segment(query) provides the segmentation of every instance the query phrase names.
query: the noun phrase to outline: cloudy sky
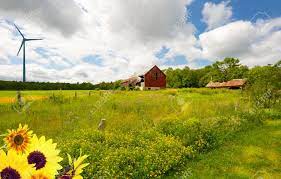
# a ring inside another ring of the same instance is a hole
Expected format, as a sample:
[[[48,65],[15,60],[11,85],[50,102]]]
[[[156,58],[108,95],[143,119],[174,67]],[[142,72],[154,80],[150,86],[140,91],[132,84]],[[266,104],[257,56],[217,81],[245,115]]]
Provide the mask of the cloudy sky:
[[[210,1],[202,0],[0,0],[0,80],[22,80],[22,53],[18,56],[16,55],[21,43],[21,37],[13,26],[15,22],[27,38],[44,38],[43,41],[27,42],[27,81],[80,82],[88,82],[97,83],[103,81],[112,81],[125,78],[135,73],[140,73],[156,64],[161,68],[188,66],[192,68],[198,68],[208,65],[217,60],[221,60],[225,57],[235,57],[240,59],[242,63],[251,66],[274,63],[281,59],[281,0],[214,0]]]

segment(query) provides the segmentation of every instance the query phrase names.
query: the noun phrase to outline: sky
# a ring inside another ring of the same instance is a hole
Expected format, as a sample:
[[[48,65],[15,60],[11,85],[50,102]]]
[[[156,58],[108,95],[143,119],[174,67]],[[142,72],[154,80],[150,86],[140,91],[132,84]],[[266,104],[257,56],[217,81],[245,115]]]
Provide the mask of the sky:
[[[98,83],[104,81],[113,81],[126,78],[134,74],[140,74],[157,64],[162,70],[169,67],[176,68],[181,68],[188,66],[195,69],[200,68],[227,57],[239,58],[242,64],[250,66],[273,64],[281,59],[281,0],[275,0],[183,0],[54,0],[0,0],[0,80],[22,80],[22,51],[17,57],[17,52],[21,44],[21,37],[13,25],[15,23],[27,38],[41,38],[45,40],[26,42],[26,59],[27,81],[71,82],[69,83],[84,82]]]

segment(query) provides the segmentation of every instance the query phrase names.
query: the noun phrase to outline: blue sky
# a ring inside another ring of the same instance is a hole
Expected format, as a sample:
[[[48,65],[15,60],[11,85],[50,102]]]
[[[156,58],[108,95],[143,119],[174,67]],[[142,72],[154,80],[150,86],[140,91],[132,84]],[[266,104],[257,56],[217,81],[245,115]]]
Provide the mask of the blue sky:
[[[281,1],[275,0],[233,0],[229,1],[221,0],[194,0],[190,5],[186,7],[188,10],[188,21],[192,22],[196,28],[195,36],[197,37],[201,34],[207,31],[207,24],[203,20],[202,8],[203,8],[205,3],[209,2],[210,3],[218,4],[222,2],[229,2],[229,5],[232,9],[232,16],[230,21],[236,21],[241,20],[254,22],[260,19],[266,20],[279,17],[281,16]],[[166,60],[165,65],[188,65],[188,59],[183,55],[178,55],[173,58]],[[164,59],[166,54],[169,52],[169,48],[164,46],[154,55],[160,59]],[[198,67],[203,67],[212,63],[212,61],[207,59],[198,59],[194,64]]]
[[[235,20],[244,20],[248,21],[252,20],[254,21],[258,19],[256,18],[261,18],[265,19],[269,18],[267,16],[268,14],[271,18],[281,17],[281,1],[279,0],[230,0],[230,4],[232,7],[233,12],[233,16],[232,19]],[[205,31],[206,27],[206,24],[201,20],[203,17],[201,12],[203,7],[206,2],[212,2],[217,4],[223,1],[221,0],[209,0],[211,1],[203,0],[194,0],[191,5],[187,7],[190,12],[190,19],[197,29],[197,35],[200,34]],[[264,15],[265,12],[267,15]]]
[[[21,37],[15,29],[12,23],[16,23],[27,37],[44,38],[43,41],[31,42],[27,44],[26,60],[27,66],[27,77],[29,81],[91,82],[112,81],[125,78],[133,74],[142,72],[157,64],[161,69],[170,68],[182,68],[186,66],[193,68],[200,68],[211,64],[217,60],[222,60],[226,57],[232,57],[239,58],[242,63],[249,66],[272,64],[280,60],[281,52],[280,42],[281,38],[281,1],[277,0],[181,0],[108,0],[104,1],[96,0],[74,0],[44,1],[44,8],[40,8],[40,3],[33,3],[33,0],[18,1],[2,0],[0,8],[0,80],[22,80],[22,53],[17,58],[16,54],[21,42]]]

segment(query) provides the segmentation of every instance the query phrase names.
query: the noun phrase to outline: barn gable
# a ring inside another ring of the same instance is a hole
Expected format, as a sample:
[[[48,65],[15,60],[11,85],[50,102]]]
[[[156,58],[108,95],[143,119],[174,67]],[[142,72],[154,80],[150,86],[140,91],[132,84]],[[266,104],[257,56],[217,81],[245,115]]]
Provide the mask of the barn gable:
[[[160,69],[159,68],[159,67],[155,65],[155,66],[150,69],[149,71],[144,74],[145,75],[153,71],[157,71],[166,77],[166,74]]]

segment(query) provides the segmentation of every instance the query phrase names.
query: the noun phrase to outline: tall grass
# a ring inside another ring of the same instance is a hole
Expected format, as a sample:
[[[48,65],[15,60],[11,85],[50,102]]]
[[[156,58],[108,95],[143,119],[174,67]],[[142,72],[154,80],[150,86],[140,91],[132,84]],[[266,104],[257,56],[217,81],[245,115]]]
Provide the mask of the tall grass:
[[[90,154],[89,160],[91,164],[87,169],[85,178],[100,177],[112,177],[147,178],[164,176],[171,171],[175,170],[190,158],[199,153],[211,150],[222,143],[224,139],[240,130],[246,130],[254,125],[259,125],[262,117],[252,112],[251,105],[247,99],[242,96],[241,91],[199,89],[188,89],[178,90],[151,91],[93,91],[89,97],[88,91],[77,92],[77,99],[73,91],[48,92],[48,99],[34,101],[26,111],[19,112],[15,111],[10,104],[0,105],[0,130],[3,134],[7,128],[16,128],[19,123],[26,123],[38,134],[43,134],[55,140],[64,153],[79,154],[79,148]],[[104,132],[97,131],[98,125],[101,119],[106,119],[106,127]],[[0,96],[5,96],[1,91]]]

